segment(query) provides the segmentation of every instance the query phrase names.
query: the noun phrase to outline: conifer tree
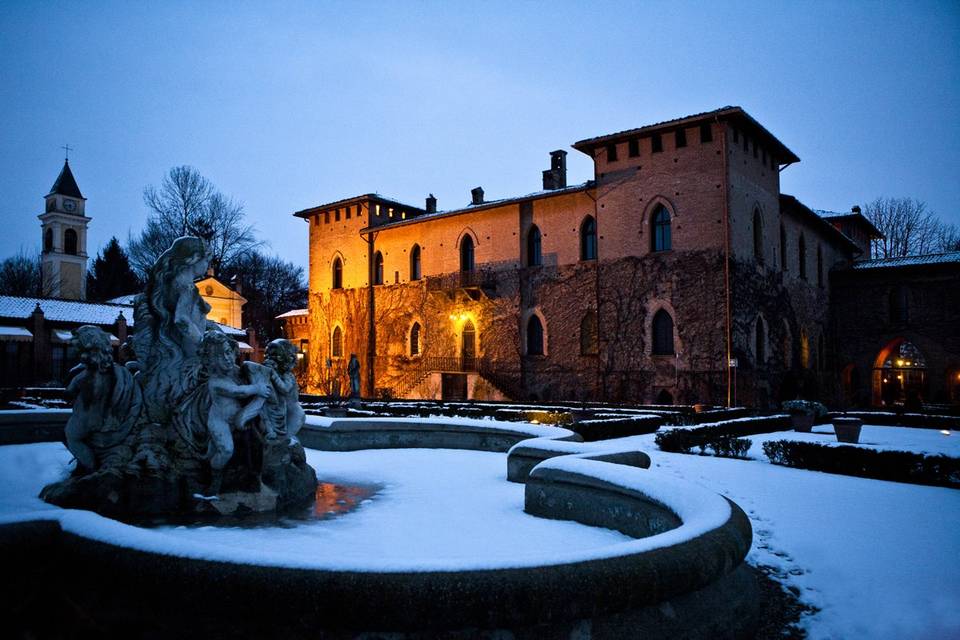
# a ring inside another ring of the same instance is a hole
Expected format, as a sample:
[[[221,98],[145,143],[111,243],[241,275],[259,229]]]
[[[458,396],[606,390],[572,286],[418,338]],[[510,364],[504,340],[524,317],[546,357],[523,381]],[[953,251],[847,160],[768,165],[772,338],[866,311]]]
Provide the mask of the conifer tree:
[[[139,292],[142,284],[140,280],[131,268],[129,260],[116,238],[112,237],[102,252],[95,260],[92,268],[88,274],[87,289],[87,299],[95,301],[105,301],[116,297]]]

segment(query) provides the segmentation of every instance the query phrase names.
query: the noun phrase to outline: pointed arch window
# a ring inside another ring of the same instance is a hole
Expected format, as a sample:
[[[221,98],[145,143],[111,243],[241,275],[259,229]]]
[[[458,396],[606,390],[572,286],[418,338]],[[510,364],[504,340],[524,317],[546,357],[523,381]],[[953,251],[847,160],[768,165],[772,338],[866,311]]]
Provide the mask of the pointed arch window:
[[[669,211],[663,205],[659,205],[655,210],[651,220],[652,242],[652,252],[671,250],[672,246],[671,227],[671,219]]]
[[[536,225],[532,225],[527,235],[526,249],[527,255],[527,266],[533,267],[542,265],[541,240],[541,233],[539,229]]]
[[[781,271],[788,271],[787,252],[787,240],[785,227],[782,223],[780,226],[780,263]]]
[[[78,255],[78,239],[77,232],[72,229],[67,229],[64,234],[64,253],[72,255]]]
[[[54,245],[54,237],[52,228],[48,228],[44,234],[44,250],[50,252],[48,251],[53,251]]]
[[[336,257],[333,262],[332,269],[332,282],[331,289],[343,289],[343,267],[342,260],[338,257]]]
[[[410,331],[410,356],[418,356],[421,352],[421,326],[418,322],[414,322]]]
[[[806,247],[805,236],[801,233],[798,243],[798,264],[799,274],[802,279],[807,279],[806,258]]]
[[[331,356],[334,358],[343,358],[343,334],[342,329],[337,325],[333,330],[331,337]]]
[[[526,353],[530,356],[537,356],[544,355],[544,329],[540,319],[536,314],[532,314],[528,320],[526,330]]]
[[[599,353],[598,342],[598,320],[596,311],[588,311],[583,317],[580,324],[580,355],[595,355]]]
[[[753,217],[753,244],[754,256],[759,264],[764,264],[763,237],[763,222],[760,210],[758,208],[754,210]]]
[[[755,330],[755,354],[757,367],[766,361],[766,328],[762,318],[758,317],[756,321]]]
[[[384,262],[382,253],[378,251],[375,255],[374,264],[373,285],[382,285],[384,282]]]
[[[673,319],[669,313],[665,309],[661,309],[653,316],[652,327],[652,351],[653,355],[673,355],[675,352],[674,339],[674,324]]]
[[[800,359],[801,367],[805,369],[810,369],[810,347],[808,335],[805,329],[801,329],[800,340]]]
[[[464,234],[460,246],[460,270],[463,272],[472,272],[475,268],[475,249],[472,237],[468,234]]]
[[[597,232],[596,221],[593,217],[588,215],[581,224],[580,231],[580,258],[585,261],[597,259]]]
[[[410,275],[409,279],[412,281],[416,281],[420,280],[422,276],[421,259],[421,250],[418,244],[415,244],[412,248],[410,254]]]

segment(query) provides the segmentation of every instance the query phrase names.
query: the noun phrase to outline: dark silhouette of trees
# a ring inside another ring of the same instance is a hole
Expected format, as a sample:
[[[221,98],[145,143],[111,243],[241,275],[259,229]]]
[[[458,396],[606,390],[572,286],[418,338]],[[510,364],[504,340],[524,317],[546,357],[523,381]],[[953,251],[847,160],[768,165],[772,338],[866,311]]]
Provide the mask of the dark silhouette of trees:
[[[21,249],[18,253],[0,262],[0,294],[5,295],[23,296],[27,297],[38,296],[42,294],[42,281],[40,259],[37,253]]]
[[[142,286],[141,280],[132,269],[128,258],[116,238],[112,237],[103,250],[94,261],[92,267],[87,276],[87,299],[95,301],[106,301],[116,297],[139,292]]]
[[[282,336],[280,324],[275,317],[287,311],[307,307],[307,289],[303,268],[276,256],[270,256],[255,250],[233,260],[223,272],[221,278],[235,288],[248,300],[243,309],[243,326],[255,328],[259,341],[263,342]]]
[[[928,210],[924,202],[911,198],[878,198],[864,207],[863,214],[884,234],[883,238],[873,240],[872,252],[875,258],[887,258],[929,254],[955,250],[960,250],[960,230],[954,225],[945,223],[934,213]]]

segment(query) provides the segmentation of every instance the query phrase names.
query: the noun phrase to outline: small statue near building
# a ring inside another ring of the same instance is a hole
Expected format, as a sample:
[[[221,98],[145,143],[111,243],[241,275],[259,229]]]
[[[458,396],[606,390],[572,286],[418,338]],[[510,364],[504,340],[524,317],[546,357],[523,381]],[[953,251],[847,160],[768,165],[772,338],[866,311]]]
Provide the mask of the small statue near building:
[[[351,354],[348,366],[348,373],[350,381],[351,392],[350,397],[352,399],[359,399],[361,386],[360,377],[360,364],[356,354],[352,353]]]

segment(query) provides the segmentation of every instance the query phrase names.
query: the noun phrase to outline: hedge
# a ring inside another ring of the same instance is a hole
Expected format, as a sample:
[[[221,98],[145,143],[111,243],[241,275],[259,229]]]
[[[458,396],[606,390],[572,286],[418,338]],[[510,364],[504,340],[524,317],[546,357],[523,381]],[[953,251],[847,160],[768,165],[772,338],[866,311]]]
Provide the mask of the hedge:
[[[716,451],[718,443],[722,449],[726,444],[719,441],[723,438],[733,438],[785,430],[790,428],[790,416],[782,415],[723,421],[687,429],[674,429],[658,432],[654,440],[660,449],[667,452],[688,453],[695,447],[703,449],[710,447]]]
[[[848,446],[833,446],[785,440],[764,442],[763,450],[772,463],[801,469],[898,482],[960,488],[960,459],[942,455],[929,455],[900,451],[880,451],[868,448]]]

